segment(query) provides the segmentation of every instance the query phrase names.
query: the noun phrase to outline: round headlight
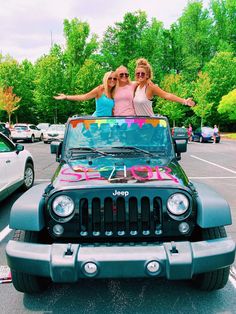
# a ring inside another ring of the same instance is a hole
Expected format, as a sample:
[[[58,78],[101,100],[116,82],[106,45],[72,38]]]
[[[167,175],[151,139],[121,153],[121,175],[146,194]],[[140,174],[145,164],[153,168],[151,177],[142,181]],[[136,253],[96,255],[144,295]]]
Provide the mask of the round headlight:
[[[74,205],[75,205],[73,201],[70,197],[63,195],[62,195],[55,198],[52,205],[52,208],[55,214],[60,217],[65,217],[69,216],[73,213],[74,209]]]
[[[189,206],[189,202],[187,197],[183,194],[179,193],[174,193],[176,194],[171,195],[168,200],[167,203],[167,207],[171,214],[176,215],[182,215],[188,210]]]

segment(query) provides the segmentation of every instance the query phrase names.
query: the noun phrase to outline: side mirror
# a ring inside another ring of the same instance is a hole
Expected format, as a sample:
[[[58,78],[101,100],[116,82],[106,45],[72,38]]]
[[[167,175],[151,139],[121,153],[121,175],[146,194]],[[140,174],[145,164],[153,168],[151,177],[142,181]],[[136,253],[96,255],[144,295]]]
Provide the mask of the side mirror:
[[[19,152],[24,150],[24,146],[20,144],[17,144],[15,145],[16,153],[19,154]]]
[[[176,128],[176,130],[174,130],[172,137],[173,138],[174,146],[177,158],[177,160],[180,160],[181,158],[181,153],[183,153],[187,151],[187,148],[188,136],[187,132],[185,128]]]
[[[51,154],[56,154],[56,161],[58,161],[59,163],[62,149],[62,142],[57,141],[53,141],[52,143],[51,141],[50,148]]]

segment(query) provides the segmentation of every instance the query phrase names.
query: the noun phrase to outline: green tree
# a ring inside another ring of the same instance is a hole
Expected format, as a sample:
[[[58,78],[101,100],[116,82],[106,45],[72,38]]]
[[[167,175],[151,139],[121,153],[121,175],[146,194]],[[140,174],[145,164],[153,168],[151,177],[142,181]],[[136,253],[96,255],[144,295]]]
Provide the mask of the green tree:
[[[60,92],[63,92],[62,88],[64,81],[64,76],[63,61],[60,55],[56,54],[54,50],[50,55],[45,56],[38,60],[35,66],[36,73],[35,75],[35,79],[34,100],[36,104],[36,110],[38,117],[41,117],[42,121],[52,122],[50,123],[65,122],[67,119],[67,112],[66,105],[60,102],[60,108],[58,108],[58,102],[52,97]]]
[[[234,89],[226,95],[222,97],[222,98],[217,109],[220,114],[226,114],[229,119],[232,120],[236,120],[236,89]]]
[[[170,101],[164,100],[166,99],[159,98],[155,107],[155,112],[161,114],[166,115],[170,120],[173,124],[173,126],[174,126],[181,121],[184,116],[187,109],[186,107],[181,104]],[[166,75],[164,79],[161,83],[162,88],[166,91],[172,93],[181,97],[185,98],[187,93],[187,89],[184,83],[183,83],[181,75],[177,74],[168,74],[170,75]]]
[[[138,51],[139,55],[145,58],[149,61],[152,66],[154,73],[154,79],[159,83],[164,76],[164,69],[167,70],[168,68],[168,60],[166,60],[164,52],[165,50],[165,39],[164,32],[163,23],[158,21],[154,18],[153,18],[150,25],[144,29],[142,33]]]
[[[73,94],[75,92],[77,76],[77,74],[83,64],[84,64],[85,60],[89,58],[98,48],[98,44],[97,35],[92,34],[90,39],[90,28],[88,23],[82,22],[76,18],[75,18],[70,21],[66,19],[64,21],[64,33],[66,41],[65,58],[67,72],[67,76],[66,78],[69,83],[70,81],[70,90]]]
[[[193,109],[196,115],[201,118],[201,127],[206,121],[206,119],[210,112],[212,105],[213,104],[208,102],[208,94],[211,88],[211,87],[210,79],[207,73],[204,73],[200,72],[198,76],[198,78],[195,84],[194,97],[197,103],[197,105],[193,107]]]
[[[216,124],[223,123],[228,123],[228,120],[224,121],[225,116],[219,115],[217,108],[219,104],[222,97],[227,94],[236,87],[236,58],[232,52],[220,52],[215,55],[211,60],[211,61],[206,64],[204,68],[204,72],[208,72],[207,73],[210,79],[211,85],[208,95],[208,101],[213,104],[211,111],[211,113],[208,117],[209,121],[213,121],[214,120]]]
[[[236,0],[211,0],[210,6],[214,20],[214,27],[213,31],[215,42],[217,49],[222,51],[222,48],[226,48],[228,50],[231,46],[232,51],[236,51],[236,39],[235,35],[236,29]]]
[[[141,11],[137,11],[133,13],[126,13],[124,17],[122,22],[117,22],[114,27],[109,27],[105,33],[104,38],[102,41],[101,50],[101,54],[104,56],[104,62],[108,61],[111,66],[114,69],[121,65],[127,66],[130,61],[130,59],[134,59],[145,55],[143,55],[141,47],[142,33],[148,26],[147,16],[145,12]],[[108,59],[105,58],[108,57]]]
[[[209,61],[214,52],[212,50],[212,20],[209,16],[209,12],[207,9],[203,9],[202,1],[193,1],[189,2],[181,17],[179,19],[177,24],[177,28],[175,27],[176,42],[179,47],[176,51],[181,54],[176,58],[179,64],[180,57],[182,60],[182,69],[185,73],[188,79],[195,80],[200,69],[204,66],[205,62]]]
[[[19,121],[25,122],[30,121],[30,122],[35,123],[37,122],[35,112],[35,104],[33,100],[33,92],[35,88],[34,80],[35,78],[35,69],[32,63],[27,60],[23,60],[21,64],[19,64],[19,83],[15,89],[17,93],[21,98],[21,101],[19,109],[17,111],[16,116],[16,120]],[[27,116],[27,121],[25,119]]]

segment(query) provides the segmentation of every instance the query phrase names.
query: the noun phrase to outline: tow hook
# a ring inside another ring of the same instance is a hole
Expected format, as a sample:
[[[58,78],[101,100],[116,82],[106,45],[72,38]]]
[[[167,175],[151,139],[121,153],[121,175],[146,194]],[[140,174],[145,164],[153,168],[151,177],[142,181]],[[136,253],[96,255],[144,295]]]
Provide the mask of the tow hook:
[[[73,255],[72,245],[73,244],[69,243],[68,242],[67,247],[65,254],[66,256],[70,256]]]
[[[174,241],[171,241],[171,247],[170,252],[173,254],[178,254],[178,249],[177,251],[176,245]]]

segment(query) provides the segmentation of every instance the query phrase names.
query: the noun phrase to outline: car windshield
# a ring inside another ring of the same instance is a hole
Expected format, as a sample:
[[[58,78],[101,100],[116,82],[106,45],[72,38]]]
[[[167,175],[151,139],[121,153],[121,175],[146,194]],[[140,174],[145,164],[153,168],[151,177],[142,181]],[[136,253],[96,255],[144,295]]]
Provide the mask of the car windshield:
[[[206,134],[210,133],[213,133],[213,129],[209,127],[203,127],[202,130],[203,133],[208,133]]]
[[[96,150],[102,151],[107,153],[122,154],[146,154],[150,153],[155,154],[159,153],[168,157],[173,157],[174,153],[173,152],[172,143],[167,122],[164,118],[155,117],[149,118],[120,118],[112,117],[110,118],[84,119],[71,119],[69,122],[65,146],[66,154],[69,155],[72,150],[82,153],[88,152],[92,153]]]
[[[49,131],[64,131],[65,129],[65,125],[51,125],[48,130]]]
[[[14,126],[14,129],[17,130],[22,130],[23,131],[28,129],[27,126]]]
[[[49,124],[47,123],[41,123],[36,126],[40,129],[48,129],[49,128]]]

